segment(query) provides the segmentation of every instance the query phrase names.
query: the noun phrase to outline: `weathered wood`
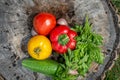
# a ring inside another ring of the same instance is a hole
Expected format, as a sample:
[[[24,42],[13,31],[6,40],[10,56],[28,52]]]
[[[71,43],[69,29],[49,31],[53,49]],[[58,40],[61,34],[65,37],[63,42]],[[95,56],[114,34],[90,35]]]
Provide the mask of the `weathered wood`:
[[[103,36],[104,40],[103,52],[105,53],[105,59],[104,64],[93,67],[91,69],[84,79],[89,80],[96,80],[98,77],[100,80],[101,75],[103,75],[105,69],[110,67],[110,65],[108,65],[109,61],[114,59],[115,55],[114,51],[118,45],[118,31],[114,24],[113,14],[105,0],[51,0],[4,0],[0,0],[0,74],[7,80],[50,80],[45,75],[38,73],[33,73],[32,71],[28,70],[21,66],[21,61],[24,57],[25,58],[30,56],[27,54],[26,46],[27,42],[31,36],[30,32],[32,25],[32,20],[35,14],[39,12],[49,12],[54,14],[57,18],[62,17],[64,17],[68,21],[71,26],[73,25],[72,23],[74,22],[80,24],[83,19],[84,19],[86,13],[87,14],[88,14],[90,18],[90,20],[94,27],[93,28],[95,31]],[[95,67],[98,68],[96,72]]]

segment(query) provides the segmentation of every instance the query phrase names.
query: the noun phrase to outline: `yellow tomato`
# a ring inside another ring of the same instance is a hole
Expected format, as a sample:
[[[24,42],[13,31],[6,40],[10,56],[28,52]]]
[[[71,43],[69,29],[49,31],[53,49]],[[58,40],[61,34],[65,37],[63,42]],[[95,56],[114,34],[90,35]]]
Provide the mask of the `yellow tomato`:
[[[38,60],[42,60],[47,58],[51,55],[52,51],[52,48],[50,40],[46,37],[41,35],[38,35],[33,37],[29,40],[28,45],[28,52],[30,55],[32,57]]]

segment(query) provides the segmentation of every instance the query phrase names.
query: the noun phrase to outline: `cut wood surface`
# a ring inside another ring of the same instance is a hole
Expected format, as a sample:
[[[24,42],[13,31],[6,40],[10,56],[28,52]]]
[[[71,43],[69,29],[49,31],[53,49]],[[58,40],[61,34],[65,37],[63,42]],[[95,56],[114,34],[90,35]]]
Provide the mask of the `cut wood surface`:
[[[83,20],[86,14],[88,15],[93,26],[93,30],[102,35],[104,40],[104,45],[102,46],[103,52],[105,56],[104,64],[100,65],[97,65],[93,63],[94,66],[90,68],[90,69],[87,75],[81,79],[90,80],[102,79],[101,77],[105,71],[106,70],[111,66],[112,62],[116,56],[116,52],[115,51],[117,47],[118,49],[119,39],[119,29],[117,25],[117,18],[113,18],[115,17],[114,11],[111,10],[111,7],[109,7],[109,0],[51,0],[4,0],[0,0],[0,75],[1,75],[0,79],[4,79],[9,80],[50,80],[50,78],[40,73],[36,73],[29,70],[23,67],[22,68],[21,62],[23,58],[29,57],[26,48],[27,41],[29,40],[31,36],[30,31],[32,27],[32,21],[35,14],[39,12],[48,12],[52,13],[58,18],[63,17],[67,20],[70,25],[71,26],[75,24],[75,23],[80,24],[84,21]],[[81,77],[77,79],[80,80]]]

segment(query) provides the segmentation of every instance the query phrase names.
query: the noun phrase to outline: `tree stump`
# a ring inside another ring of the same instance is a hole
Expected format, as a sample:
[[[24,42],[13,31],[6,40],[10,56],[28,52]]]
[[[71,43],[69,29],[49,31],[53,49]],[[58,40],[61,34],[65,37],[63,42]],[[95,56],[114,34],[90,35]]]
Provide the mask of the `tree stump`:
[[[66,19],[70,25],[71,26],[75,25],[74,24],[74,23],[81,24],[83,21],[86,14],[90,17],[90,21],[93,25],[93,29],[98,33],[102,35],[104,40],[104,44],[102,47],[103,52],[105,56],[104,64],[99,65],[94,63],[93,64],[84,78],[79,77],[78,80],[98,80],[102,79],[103,75],[110,67],[114,61],[118,52],[117,50],[120,46],[119,41],[120,36],[118,24],[118,20],[116,14],[109,1],[110,0],[51,0],[4,0],[0,0],[0,79],[3,80],[50,80],[50,78],[40,73],[36,73],[29,70],[23,67],[22,68],[21,62],[23,58],[29,57],[26,48],[27,41],[29,40],[31,36],[30,31],[33,25],[32,24],[33,17],[39,12],[47,12],[52,13],[58,18],[62,17]]]

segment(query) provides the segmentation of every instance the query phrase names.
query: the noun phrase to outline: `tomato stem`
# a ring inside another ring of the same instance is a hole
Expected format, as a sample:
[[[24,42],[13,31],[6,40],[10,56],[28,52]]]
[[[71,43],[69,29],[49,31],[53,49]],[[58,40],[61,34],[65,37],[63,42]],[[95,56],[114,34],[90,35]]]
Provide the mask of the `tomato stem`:
[[[40,47],[38,47],[34,49],[34,52],[38,54],[41,50]]]
[[[66,45],[69,41],[69,36],[68,38],[67,34],[61,34],[58,39],[58,42],[63,45]]]

